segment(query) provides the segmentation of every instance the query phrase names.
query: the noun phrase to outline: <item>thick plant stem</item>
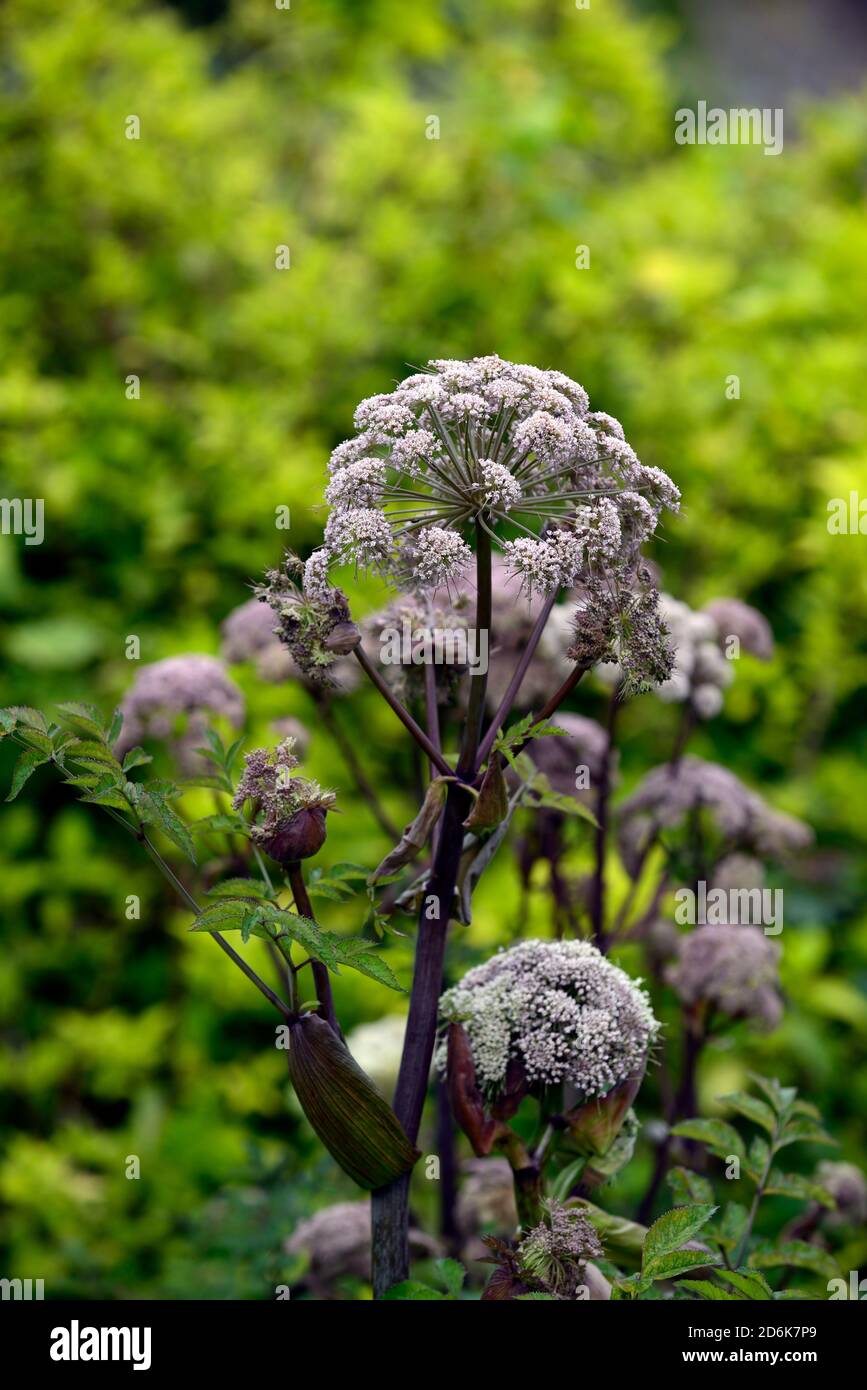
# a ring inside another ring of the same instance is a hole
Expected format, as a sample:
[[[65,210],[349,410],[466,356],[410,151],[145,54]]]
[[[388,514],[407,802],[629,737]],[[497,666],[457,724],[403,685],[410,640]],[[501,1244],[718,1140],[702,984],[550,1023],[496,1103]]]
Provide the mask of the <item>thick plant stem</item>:
[[[591,914],[594,943],[600,951],[605,951],[605,863],[608,835],[609,804],[611,787],[611,773],[615,728],[621,696],[620,688],[616,687],[611,693],[608,706],[607,729],[607,743],[601,764],[597,803],[597,826],[595,836],[595,859],[591,901]]]
[[[408,1137],[415,1143],[420,1126],[434,1046],[448,927],[454,898],[464,836],[463,822],[469,809],[470,795],[458,782],[449,786],[431,873],[420,909],[415,965],[405,1039],[393,1108]],[[409,1175],[372,1196],[374,1297],[379,1297],[393,1284],[408,1277],[408,1205]],[[485,695],[486,675],[469,676],[471,684],[457,775],[463,781],[474,774]],[[491,540],[482,526],[477,526],[477,630],[489,632],[491,621]]]

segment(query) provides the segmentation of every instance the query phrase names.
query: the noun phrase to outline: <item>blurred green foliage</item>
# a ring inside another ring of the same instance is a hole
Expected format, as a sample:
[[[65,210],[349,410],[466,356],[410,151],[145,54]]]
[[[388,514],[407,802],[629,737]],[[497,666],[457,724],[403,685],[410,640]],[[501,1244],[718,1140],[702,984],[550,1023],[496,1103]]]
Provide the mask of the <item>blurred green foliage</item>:
[[[188,13],[214,22],[190,29],[176,10],[124,0],[70,0],[49,20],[37,0],[10,0],[0,10],[0,354],[0,495],[45,498],[46,543],[0,536],[0,703],[118,698],[132,677],[124,639],[139,635],[143,662],[181,651],[216,651],[217,625],[282,549],[274,509],[289,505],[296,548],[316,543],[327,451],[348,431],[353,405],[431,357],[487,353],[562,369],[584,383],[595,406],[620,417],[643,459],[667,469],[682,488],[686,508],[655,550],[666,588],[694,604],[733,593],[767,613],[779,644],[770,668],[745,661],[720,717],[695,745],[816,827],[820,848],[787,891],[786,1022],[765,1041],[743,1034],[705,1064],[703,1098],[735,1088],[750,1063],[777,1073],[820,1103],[845,1155],[858,1159],[857,1116],[867,1101],[867,1036],[863,770],[867,748],[867,576],[863,537],[829,535],[826,503],[866,484],[867,106],[855,97],[809,113],[779,159],[750,147],[675,147],[672,112],[697,94],[679,90],[665,64],[670,22],[636,17],[624,0],[577,11],[564,0],[460,0],[418,7],[391,0],[299,0],[287,11],[249,0]],[[267,1009],[234,968],[186,929],[188,919],[116,830],[38,773],[29,797],[3,810],[0,979],[3,1271],[44,1279],[52,1296],[265,1297],[290,1273],[279,1240],[312,1207],[352,1192],[322,1154],[290,1096]],[[276,716],[296,714],[314,727],[311,770],[342,793],[326,857],[373,864],[386,847],[302,690],[262,687],[243,673],[260,742]],[[399,822],[412,813],[412,781],[393,718],[362,693],[339,710]],[[455,962],[474,960],[513,930],[516,871],[506,856],[482,886],[475,926],[454,943]],[[623,716],[626,780],[669,753],[675,713],[646,697]],[[371,980],[338,981],[337,1003],[348,1028],[395,1006]],[[612,1195],[625,1211],[645,1185],[650,1158],[642,1151]],[[124,1178],[126,1155],[142,1156],[142,1180]],[[411,942],[389,951],[407,980]],[[589,689],[574,706],[596,715],[601,695]],[[141,921],[124,916],[129,894],[141,896]],[[291,270],[274,268],[278,246],[290,247]],[[654,1082],[641,1094],[645,1114],[654,1113]],[[128,116],[140,118],[140,139],[125,138]],[[141,399],[127,399],[129,376],[140,377]],[[590,247],[590,268],[575,268],[580,245]],[[532,924],[548,929],[541,895]]]

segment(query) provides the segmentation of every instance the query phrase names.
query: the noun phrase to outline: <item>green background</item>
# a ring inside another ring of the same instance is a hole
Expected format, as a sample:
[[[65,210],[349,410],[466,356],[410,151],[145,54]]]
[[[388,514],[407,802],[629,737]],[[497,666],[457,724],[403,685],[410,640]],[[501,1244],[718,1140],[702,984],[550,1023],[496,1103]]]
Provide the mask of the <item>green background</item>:
[[[0,496],[45,498],[45,544],[0,536],[0,702],[45,706],[63,698],[115,703],[133,676],[124,641],[139,635],[143,662],[184,651],[218,651],[218,624],[282,550],[274,509],[291,508],[291,543],[304,553],[319,539],[327,452],[349,432],[354,404],[430,358],[495,353],[567,372],[623,424],[640,457],[674,476],[686,503],[653,550],[666,588],[693,605],[734,594],[766,612],[779,644],[768,667],[745,658],[722,714],[694,744],[816,828],[817,848],[786,883],[785,1023],[766,1040],[736,1030],[701,1073],[706,1104],[756,1065],[798,1085],[821,1106],[845,1156],[858,1160],[867,1089],[867,920],[864,863],[867,538],[828,534],[827,501],[867,487],[867,219],[867,104],[855,94],[802,106],[780,158],[753,147],[676,147],[673,110],[706,94],[690,75],[689,41],[671,7],[478,0],[409,5],[400,0],[293,0],[290,11],[249,0],[184,12],[125,0],[70,0],[49,17],[37,0],[11,0],[0,9]],[[266,1297],[290,1271],[279,1244],[296,1219],[351,1189],[322,1152],[290,1097],[267,1006],[203,939],[116,830],[41,773],[0,819],[0,1086],[3,1272],[44,1279],[51,1296]],[[293,713],[315,729],[309,767],[342,796],[324,859],[374,863],[386,848],[300,688],[262,687],[245,669],[253,743],[271,740],[270,719]],[[412,814],[411,778],[398,727],[365,691],[341,711],[398,822]],[[472,961],[513,930],[517,875],[508,853],[482,886],[475,926],[455,944],[455,961]],[[676,711],[644,696],[622,718],[625,784],[670,751]],[[402,1006],[371,981],[341,978],[336,997],[348,1027]],[[646,1182],[651,1157],[644,1147],[611,1193],[611,1205],[629,1212]],[[407,981],[410,943],[395,944],[388,958]],[[601,692],[589,688],[573,707],[598,716]],[[359,909],[335,909],[333,924],[357,929]],[[142,1156],[142,1180],[125,1180],[124,1157]],[[141,895],[141,921],[124,918],[127,895]],[[277,246],[290,247],[291,269],[275,269]],[[141,400],[126,399],[128,375],[140,377]],[[140,139],[124,137],[129,115],[140,118]],[[590,268],[576,269],[576,247],[587,245]],[[640,1113],[655,1113],[652,1079]]]

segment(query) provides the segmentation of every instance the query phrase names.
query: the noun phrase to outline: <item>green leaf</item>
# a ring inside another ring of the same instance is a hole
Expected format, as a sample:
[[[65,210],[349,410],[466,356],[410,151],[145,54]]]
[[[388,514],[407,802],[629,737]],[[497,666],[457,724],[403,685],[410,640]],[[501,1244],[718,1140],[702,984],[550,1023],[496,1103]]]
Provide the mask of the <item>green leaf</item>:
[[[739,1246],[743,1238],[749,1215],[748,1210],[744,1205],[734,1202],[729,1202],[724,1207],[718,1231],[715,1237],[720,1246],[726,1249],[733,1249]]]
[[[147,823],[155,823],[167,838],[173,843],[195,864],[196,860],[195,847],[187,826],[158,791],[144,790],[139,801],[139,811]]]
[[[598,828],[598,821],[595,815],[585,803],[575,797],[557,792],[548,787],[540,785],[548,780],[540,776],[535,779],[531,788],[534,798],[533,805],[540,808],[556,810],[561,813],[579,818]]]
[[[84,802],[113,808],[126,814],[130,813],[131,808],[128,800],[121,789],[121,783],[114,775],[98,777],[94,786],[84,795],[80,799]],[[81,782],[85,779],[75,779]]]
[[[136,767],[151,763],[153,758],[143,750],[140,746],[136,746],[128,751],[123,759],[122,768],[124,772],[130,771]]]
[[[308,897],[315,899],[326,899],[344,903],[347,899],[347,895],[351,896],[353,890],[338,886],[325,879],[316,880],[311,877],[307,885]]]
[[[744,1298],[753,1301],[769,1301],[772,1297],[772,1291],[764,1277],[758,1271],[746,1269],[731,1270],[721,1268],[716,1271],[717,1275],[738,1290]]]
[[[335,880],[357,881],[366,882],[369,870],[363,866],[348,862],[341,862],[328,870],[328,877]]]
[[[12,726],[6,731],[10,733],[17,723],[47,734],[49,729],[48,721],[45,715],[39,710],[26,706],[13,706],[4,711],[4,716],[12,718]]]
[[[642,1272],[649,1277],[667,1277],[655,1274],[655,1269],[669,1254],[676,1252],[702,1228],[718,1209],[714,1204],[698,1204],[692,1206],[676,1207],[658,1218],[649,1229],[645,1241],[642,1257]],[[706,1264],[713,1263],[713,1255],[703,1254],[702,1258]],[[693,1254],[700,1254],[703,1252],[687,1252]],[[685,1268],[691,1267],[688,1262]]]
[[[807,1242],[798,1240],[785,1242],[776,1248],[764,1242],[751,1255],[749,1259],[750,1266],[757,1269],[774,1268],[783,1266],[808,1269],[827,1279],[839,1277],[840,1272],[833,1258],[826,1252]]]
[[[123,723],[123,714],[122,709],[118,708],[114,710],[108,731],[106,737],[106,741],[113,746],[116,742],[122,729]]]
[[[444,1294],[418,1281],[407,1280],[393,1286],[382,1295],[382,1300],[399,1301],[419,1301],[442,1300],[446,1298]]]
[[[836,1145],[836,1141],[823,1130],[809,1115],[795,1115],[786,1121],[776,1146],[779,1150],[795,1142],[805,1142],[824,1145]]]
[[[20,754],[14,767],[10,789],[5,801],[10,802],[14,800],[35,770],[49,761],[45,755],[37,750],[25,749]]]
[[[672,1129],[672,1133],[680,1137],[696,1140],[705,1143],[713,1153],[722,1158],[734,1155],[740,1159],[742,1163],[746,1161],[746,1149],[741,1137],[732,1125],[718,1119],[691,1119],[675,1125]]]
[[[338,952],[338,961],[350,968],[356,970],[383,985],[398,992],[405,992],[404,988],[384,958],[375,951],[366,951],[362,953],[347,954],[342,952]]]
[[[113,768],[120,772],[120,764],[109,748],[100,741],[75,739],[66,746],[64,752],[66,758],[75,762],[89,766],[94,764]]]
[[[449,1257],[435,1260],[434,1265],[443,1284],[451,1298],[455,1299],[459,1298],[466,1278],[466,1268],[456,1260]]]
[[[262,880],[249,878],[230,878],[215,885],[205,893],[207,897],[251,898],[268,899],[271,895],[267,885]]]
[[[775,1112],[779,1114],[786,1106],[786,1096],[777,1078],[767,1078],[757,1073],[749,1073],[751,1081],[761,1090]]]
[[[683,1167],[675,1166],[669,1172],[667,1181],[677,1204],[685,1206],[701,1203],[713,1204],[714,1194],[712,1185],[706,1177]]]
[[[833,1210],[836,1206],[835,1199],[828,1191],[811,1179],[801,1174],[785,1173],[777,1169],[772,1169],[764,1189],[764,1195],[780,1195],[806,1201],[816,1201]]]
[[[738,1296],[706,1280],[699,1280],[683,1279],[678,1282],[678,1290],[688,1290],[696,1294],[702,1299],[710,1301],[741,1301]]]
[[[529,713],[506,730],[500,730],[493,745],[492,753],[502,753],[508,757],[512,750],[529,740],[551,735],[566,736],[566,731],[550,721],[542,721],[534,723],[534,715]],[[511,756],[508,761],[512,762]]]
[[[660,1280],[673,1278],[682,1273],[699,1268],[715,1266],[718,1261],[715,1253],[695,1250],[677,1250],[656,1257],[642,1268],[644,1275],[654,1280]]]
[[[52,758],[55,752],[55,743],[49,735],[32,728],[22,727],[17,730],[17,738],[24,741],[29,748],[41,753],[48,759]]]
[[[236,898],[220,898],[200,911],[195,918],[190,930],[211,932],[216,931],[245,930],[248,919],[255,914],[260,902],[255,898]],[[266,932],[262,930],[258,935],[267,936]]]
[[[768,1104],[744,1092],[736,1092],[719,1097],[721,1102],[726,1102],[735,1110],[763,1128],[773,1137],[776,1132],[777,1125],[775,1113]]]
[[[79,702],[65,702],[57,706],[65,723],[72,727],[76,732],[86,738],[105,744],[106,740],[102,713],[97,707]]]

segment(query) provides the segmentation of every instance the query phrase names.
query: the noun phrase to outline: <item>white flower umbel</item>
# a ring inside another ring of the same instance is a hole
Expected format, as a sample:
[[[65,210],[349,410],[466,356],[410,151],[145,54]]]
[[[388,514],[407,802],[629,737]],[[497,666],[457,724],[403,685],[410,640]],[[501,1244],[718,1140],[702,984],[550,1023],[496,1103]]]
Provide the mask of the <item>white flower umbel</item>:
[[[590,413],[585,389],[560,372],[511,363],[492,355],[467,361],[435,360],[388,392],[363,400],[355,412],[356,436],[334,449],[326,498],[332,509],[326,529],[325,548],[335,561],[378,570],[417,590],[449,582],[463,571],[468,536],[484,529],[505,553],[524,590],[548,593],[564,584],[616,581],[635,568],[641,546],[653,533],[663,509],[677,510],[680,493],[667,475],[640,462],[617,421],[602,412]],[[433,540],[443,559],[434,564]]]
[[[569,1082],[584,1100],[600,1097],[643,1069],[658,1029],[646,992],[588,942],[529,940],[497,954],[490,961],[469,971],[459,984],[442,995],[439,1014],[443,1023],[462,1023],[471,1047],[479,1085],[488,1100],[495,1098],[504,1086],[510,1061],[521,1060],[531,1089]],[[441,1047],[437,1064],[444,1066],[444,1051]]]

